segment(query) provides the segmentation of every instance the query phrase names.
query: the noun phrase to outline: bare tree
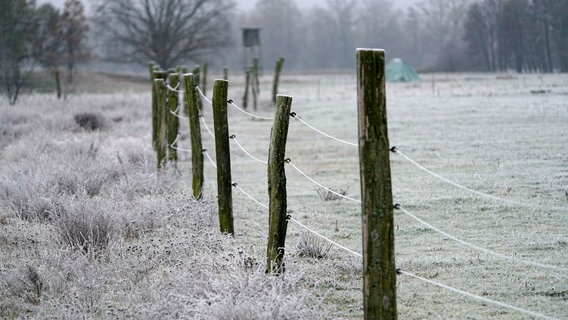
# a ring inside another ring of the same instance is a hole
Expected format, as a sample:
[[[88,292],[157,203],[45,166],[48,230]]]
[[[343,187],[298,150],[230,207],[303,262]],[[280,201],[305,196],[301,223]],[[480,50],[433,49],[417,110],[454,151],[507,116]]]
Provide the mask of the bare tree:
[[[223,47],[229,44],[231,35],[230,12],[234,6],[233,2],[229,0],[116,0],[110,1],[98,0],[95,7],[97,25],[111,38],[115,51],[113,55],[115,59],[125,62],[134,62],[146,64],[150,59],[165,68],[170,67],[185,61],[195,61],[200,56],[214,49]]]
[[[86,59],[89,55],[85,47],[85,40],[88,29],[89,30],[86,18],[84,14],[84,7],[80,0],[66,0],[64,6],[60,21],[61,21],[61,35],[63,44],[62,48],[63,50],[62,57],[67,69],[67,78],[68,84],[73,83],[73,76],[76,65],[79,61]]]
[[[32,72],[34,63],[33,50],[31,43],[35,33],[35,0],[2,0],[0,3],[0,79],[1,89],[8,99],[10,104],[15,104],[24,82]]]

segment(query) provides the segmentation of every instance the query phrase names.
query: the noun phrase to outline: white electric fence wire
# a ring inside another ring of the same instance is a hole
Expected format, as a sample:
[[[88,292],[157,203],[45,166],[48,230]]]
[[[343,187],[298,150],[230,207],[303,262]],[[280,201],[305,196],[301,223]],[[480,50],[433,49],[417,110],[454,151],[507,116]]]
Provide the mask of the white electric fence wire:
[[[192,152],[192,150],[191,149],[187,149],[179,147],[173,145],[169,146],[173,149],[180,151],[187,152]]]
[[[313,130],[327,137],[339,142],[349,145],[353,146],[358,147],[358,144],[340,139],[326,133],[316,128],[305,121],[298,116],[297,114],[293,113],[292,116],[297,119],[304,124]]]
[[[215,162],[211,157],[206,149],[202,149],[204,150],[202,151],[206,156],[214,167],[216,170],[217,168],[217,166]]]
[[[315,235],[344,250],[358,257],[362,257],[362,254],[361,254],[346,247],[322,235],[310,228],[304,225],[295,219],[291,217],[289,217],[289,221],[291,221],[308,231]]]
[[[260,163],[265,164],[266,164],[267,166],[268,162],[255,157],[246,150],[237,140],[235,135],[232,135],[230,138],[235,141],[235,142],[244,153],[254,160]]]
[[[176,117],[183,120],[189,120],[189,117],[184,117],[186,116],[179,115],[178,110],[179,112],[179,105],[178,108],[175,112],[170,110],[170,113]]]
[[[530,315],[541,319],[554,320],[558,320],[560,319],[524,309],[508,304],[470,293],[462,290],[451,287],[447,285],[430,280],[399,269],[397,272],[405,275],[422,281],[451,291],[473,299],[487,303],[505,308],[514,310],[524,314]]]
[[[209,128],[203,115],[200,115],[201,118],[203,123],[206,130],[213,139],[215,139],[215,136]]]
[[[199,86],[195,86],[199,93],[202,98],[207,102],[212,105],[212,101],[209,99],[207,97],[202,91]]]
[[[244,194],[250,199],[259,205],[265,208],[265,209],[269,209],[270,208],[266,205],[262,203],[256,199],[246,192],[236,183],[234,183],[233,186],[235,187]]]
[[[563,272],[567,272],[568,268],[559,267],[557,266],[540,263],[528,260],[526,260],[503,254],[490,250],[468,242],[460,239],[447,233],[423,220],[414,215],[399,205],[397,207],[406,214],[420,223],[438,233],[463,245],[474,249],[493,256],[506,260],[514,261],[515,262],[526,265],[553,270]]]
[[[175,88],[171,87],[172,86],[168,83],[166,83],[166,88],[171,91],[178,93],[182,93],[186,92],[182,89],[179,89],[180,85],[180,83],[179,81]]]
[[[355,199],[344,195],[324,186],[313,179],[303,172],[290,161],[292,160],[287,159],[287,163],[289,164],[297,171],[306,178],[316,185],[325,190],[345,199],[358,203],[361,203],[361,200]]]
[[[243,109],[239,107],[231,100],[229,100],[229,104],[231,105],[241,112],[245,114],[254,118],[260,119],[263,120],[273,120],[273,118],[267,117],[258,116],[248,112]]]
[[[438,179],[443,181],[453,186],[479,196],[493,200],[499,202],[508,204],[514,206],[519,206],[534,209],[540,210],[544,208],[544,207],[528,204],[512,200],[505,199],[485,193],[472,189],[450,180],[426,168],[406,155],[397,148],[392,148],[393,152],[401,155],[405,159],[420,169],[424,171]],[[547,208],[555,210],[564,211],[568,211],[568,207],[552,207],[548,206]]]

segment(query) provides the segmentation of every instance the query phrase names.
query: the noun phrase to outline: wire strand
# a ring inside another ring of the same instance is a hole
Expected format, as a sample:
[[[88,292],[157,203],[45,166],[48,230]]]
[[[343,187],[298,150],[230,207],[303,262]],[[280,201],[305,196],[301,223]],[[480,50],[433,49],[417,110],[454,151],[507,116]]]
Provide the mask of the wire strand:
[[[246,150],[237,140],[235,135],[231,135],[233,136],[230,136],[230,139],[234,140],[235,142],[242,151],[251,158],[256,161],[263,164],[268,164],[268,162],[255,157]]]
[[[292,113],[291,116],[297,119],[304,124],[313,130],[327,137],[339,142],[349,145],[353,146],[358,147],[358,144],[344,140],[337,138],[318,129],[308,123],[299,117],[296,113]]]
[[[400,155],[405,159],[420,169],[424,171],[438,179],[447,183],[455,187],[466,191],[479,196],[510,205],[515,206],[525,207],[539,210],[543,209],[543,206],[538,206],[534,205],[506,199],[495,196],[482,192],[469,188],[446,178],[426,168],[403,153],[396,147],[392,147],[391,151]],[[549,209],[563,211],[568,211],[568,206],[567,208],[561,207],[554,207],[548,206]]]
[[[540,263],[528,260],[521,259],[496,252],[468,242],[460,239],[454,236],[449,234],[421,219],[411,213],[398,204],[396,204],[394,209],[399,209],[406,214],[420,223],[438,233],[459,243],[462,245],[466,246],[485,253],[502,259],[507,260],[513,261],[518,263],[535,267],[543,268],[557,271],[564,272],[568,271],[568,268],[559,267],[557,266]]]
[[[236,105],[233,101],[234,100],[229,100],[229,104],[236,108],[236,109],[245,114],[254,118],[260,119],[263,120],[273,120],[273,118],[258,116],[248,112],[241,108]]]
[[[265,209],[269,209],[270,208],[266,205],[262,203],[253,197],[242,189],[237,183],[233,183],[232,185],[240,191],[250,199],[252,200],[259,205],[265,208]]]
[[[203,123],[206,130],[213,139],[215,139],[215,135],[213,133],[209,128],[203,115],[200,115],[201,118]]]
[[[183,93],[186,91],[182,89],[179,89],[180,85],[180,83],[179,81],[175,88],[171,87],[169,83],[166,83],[166,88],[171,91],[178,93]]]
[[[295,219],[289,216],[289,220],[308,231],[315,235],[344,250],[358,257],[362,257],[362,254],[361,254],[346,247],[322,235],[310,228],[304,225]]]
[[[451,291],[473,299],[491,304],[505,308],[514,310],[524,314],[530,315],[541,319],[554,320],[560,320],[557,318],[549,316],[539,313],[524,309],[508,304],[477,295],[458,289],[449,286],[444,284],[440,283],[421,277],[400,269],[396,272],[422,281]]]
[[[212,101],[209,99],[207,97],[202,91],[199,86],[195,86],[195,87],[198,91],[198,92],[203,99],[207,102],[212,105]]]
[[[208,152],[207,149],[203,149],[202,151],[206,156],[214,167],[216,170],[217,168],[217,166],[215,162],[211,157]]]
[[[324,189],[325,190],[345,199],[358,203],[361,203],[361,200],[355,199],[344,195],[324,186],[310,177],[299,169],[299,168],[294,165],[290,159],[287,159],[287,163],[289,164],[297,171],[306,178],[316,185]]]

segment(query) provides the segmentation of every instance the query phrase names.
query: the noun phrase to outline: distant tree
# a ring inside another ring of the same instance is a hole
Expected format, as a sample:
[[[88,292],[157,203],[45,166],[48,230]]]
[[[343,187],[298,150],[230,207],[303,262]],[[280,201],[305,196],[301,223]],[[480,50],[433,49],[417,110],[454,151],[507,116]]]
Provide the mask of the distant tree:
[[[483,1],[472,3],[468,8],[464,25],[464,40],[467,44],[468,54],[476,62],[483,63],[484,67],[479,69],[490,71],[495,71],[501,69],[501,64],[499,61],[499,29],[501,16],[503,11],[503,0],[483,0]]]
[[[298,60],[301,54],[304,39],[305,35],[303,29],[303,17],[295,1],[296,0],[257,0],[252,18],[252,22],[256,26],[261,28],[261,33],[263,52],[263,65],[272,64],[277,57],[282,57],[286,58],[286,64],[290,67],[294,67],[298,65]]]
[[[554,52],[557,57],[559,67],[561,72],[568,72],[568,1],[564,0],[540,0],[544,6],[546,13],[545,19],[548,20],[552,29],[552,37],[555,48]]]
[[[330,15],[335,23],[332,30],[335,34],[334,49],[335,60],[334,67],[344,68],[353,66],[355,65],[354,56],[355,47],[354,36],[354,8],[356,1],[354,0],[327,0],[327,5],[330,11]]]
[[[423,32],[422,37],[430,46],[423,48],[425,52],[421,54],[431,54],[431,62],[435,67],[447,71],[453,71],[458,68],[459,60],[463,58],[463,47],[465,46],[463,42],[463,22],[466,15],[467,5],[472,1],[466,0],[423,0],[419,4],[420,12],[423,23]]]
[[[113,49],[112,55],[115,60],[125,62],[135,62],[146,65],[150,59],[165,68],[174,66],[184,61],[196,61],[200,56],[230,44],[231,31],[230,14],[234,6],[233,2],[229,0],[116,0],[110,1],[98,0],[95,5],[96,22],[99,28],[106,34]]]
[[[32,44],[36,32],[35,2],[34,0],[2,0],[0,3],[0,81],[1,89],[8,99],[9,103],[13,105],[17,99],[24,82],[32,72],[34,64],[34,52]]]
[[[80,0],[65,0],[64,7],[60,19],[62,47],[62,58],[67,70],[67,79],[69,84],[73,83],[73,76],[75,69],[77,63],[89,57],[88,53],[85,46],[86,35],[89,29],[86,18],[84,14],[84,7]]]
[[[44,4],[37,9],[36,16],[35,36],[33,40],[34,55],[39,63],[45,68],[49,70],[53,70],[57,68],[61,62],[62,39],[61,24],[61,19],[59,11],[50,4]]]

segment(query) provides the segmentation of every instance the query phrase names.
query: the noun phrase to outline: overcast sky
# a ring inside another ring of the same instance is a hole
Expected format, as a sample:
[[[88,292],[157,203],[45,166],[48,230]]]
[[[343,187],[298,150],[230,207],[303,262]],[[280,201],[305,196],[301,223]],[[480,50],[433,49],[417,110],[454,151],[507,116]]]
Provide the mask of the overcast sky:
[[[296,2],[300,8],[310,8],[317,5],[321,6],[325,6],[327,0],[297,0]],[[253,9],[255,5],[258,0],[235,0],[237,6],[240,10],[247,11]],[[421,0],[397,0],[393,2],[400,7],[405,8],[410,5],[418,2]],[[65,0],[37,0],[41,4],[49,2],[53,4],[58,8],[62,8]],[[90,6],[90,0],[83,0],[84,5],[85,4],[87,12],[89,12]]]

